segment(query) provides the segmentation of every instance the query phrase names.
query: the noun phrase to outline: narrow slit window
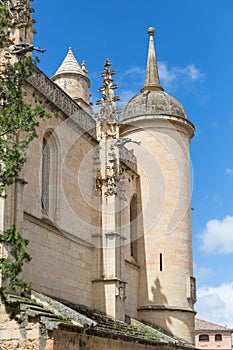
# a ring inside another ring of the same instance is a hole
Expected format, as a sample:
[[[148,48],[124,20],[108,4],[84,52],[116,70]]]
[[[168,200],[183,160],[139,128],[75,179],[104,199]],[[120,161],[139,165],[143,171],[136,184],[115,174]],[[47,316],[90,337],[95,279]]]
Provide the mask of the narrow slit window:
[[[160,271],[164,270],[163,269],[163,255],[161,252],[160,255],[159,259],[160,261],[159,260],[160,266]]]
[[[130,253],[132,257],[137,258],[137,217],[137,202],[136,195],[134,195],[131,200],[130,205]]]

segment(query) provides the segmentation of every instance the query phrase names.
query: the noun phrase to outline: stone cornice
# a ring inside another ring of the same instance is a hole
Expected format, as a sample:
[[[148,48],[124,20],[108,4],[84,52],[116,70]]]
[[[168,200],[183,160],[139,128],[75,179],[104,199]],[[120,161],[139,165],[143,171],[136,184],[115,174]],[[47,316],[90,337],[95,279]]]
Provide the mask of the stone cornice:
[[[170,307],[162,305],[149,305],[145,306],[142,306],[138,308],[138,311],[167,311],[171,312],[172,311],[187,312],[196,314],[196,311],[189,308],[175,307],[177,306],[171,307]]]
[[[39,68],[35,66],[33,74],[27,79],[27,83],[28,83],[43,95],[47,100],[53,104],[68,117],[74,116],[76,122],[83,131],[87,133],[95,139],[96,139],[96,123],[94,119],[87,113],[83,110],[81,108],[78,104],[74,102],[72,98],[67,94],[57,85],[42,72]]]
[[[91,249],[95,248],[94,247],[94,245],[89,242],[77,237],[72,234],[68,232],[58,228],[58,227],[48,220],[45,219],[47,218],[41,219],[29,213],[25,212],[24,213],[24,219],[25,219],[32,223],[50,231],[51,231],[56,234],[76,243]]]
[[[130,118],[121,122],[120,127],[120,135],[123,136],[128,133],[129,130],[131,133],[133,129],[134,131],[154,127],[162,129],[162,128],[166,128],[170,129],[169,123],[173,126],[174,130],[184,133],[188,135],[190,139],[194,136],[195,128],[192,122],[186,119],[176,116],[170,116],[164,115],[156,116],[140,115],[142,116],[134,117]]]
[[[125,264],[130,266],[131,267],[132,267],[138,270],[139,268],[140,270],[140,267],[136,262],[128,260],[129,259],[125,259]]]
[[[119,149],[120,161],[123,163],[136,174],[137,174],[137,159],[135,155],[129,150],[124,146],[120,146]]]

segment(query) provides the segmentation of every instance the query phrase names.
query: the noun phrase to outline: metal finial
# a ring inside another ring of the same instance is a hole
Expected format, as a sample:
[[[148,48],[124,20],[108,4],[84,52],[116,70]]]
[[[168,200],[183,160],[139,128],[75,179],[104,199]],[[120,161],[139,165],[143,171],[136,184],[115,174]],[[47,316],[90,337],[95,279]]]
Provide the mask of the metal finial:
[[[155,32],[156,31],[154,27],[149,27],[148,30],[148,34],[151,36],[153,36]]]
[[[83,59],[82,64],[82,70],[86,75],[88,72],[88,70],[86,68],[86,63]]]

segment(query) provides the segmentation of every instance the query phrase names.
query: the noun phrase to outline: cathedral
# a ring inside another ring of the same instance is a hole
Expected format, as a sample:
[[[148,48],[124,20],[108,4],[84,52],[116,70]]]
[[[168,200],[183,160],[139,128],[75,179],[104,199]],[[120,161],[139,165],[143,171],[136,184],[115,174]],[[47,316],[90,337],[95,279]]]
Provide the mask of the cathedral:
[[[111,69],[111,62],[107,58],[101,75],[103,82],[99,90],[101,97],[97,102],[98,112],[94,114],[90,100],[88,72],[84,61],[81,66],[70,48],[54,76],[49,78],[38,67],[24,83],[24,98],[26,103],[33,105],[42,104],[53,117],[40,121],[37,132],[38,137],[31,142],[27,151],[27,159],[20,176],[7,190],[6,197],[0,201],[1,232],[15,224],[18,230],[29,242],[27,250],[32,258],[31,262],[24,265],[23,278],[32,283],[31,293],[27,296],[9,294],[9,298],[20,302],[22,323],[9,319],[6,305],[1,305],[0,328],[0,349],[36,349],[40,350],[81,349],[98,350],[119,349],[194,348],[194,304],[196,300],[195,281],[193,274],[190,193],[190,169],[189,146],[195,130],[180,102],[165,92],[160,83],[154,44],[155,29],[150,27],[144,39],[149,41],[147,66],[145,70],[145,82],[140,91],[127,102],[122,111],[117,108],[118,97],[115,92],[117,85],[113,80],[115,71]],[[14,49],[21,52],[27,46],[33,48],[34,23],[29,0],[10,1],[12,16],[16,16],[22,23],[14,32]],[[17,10],[17,3],[21,3],[21,9]]]

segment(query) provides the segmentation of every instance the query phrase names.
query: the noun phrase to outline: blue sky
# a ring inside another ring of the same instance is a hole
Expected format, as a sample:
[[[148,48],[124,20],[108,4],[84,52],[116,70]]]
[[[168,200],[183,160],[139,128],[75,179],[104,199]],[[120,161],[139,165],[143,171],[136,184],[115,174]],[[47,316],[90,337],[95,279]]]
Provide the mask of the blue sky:
[[[193,170],[193,193],[192,197],[194,264],[198,290],[199,300],[196,306],[198,317],[233,327],[233,268],[233,209],[232,205],[233,191],[233,49],[232,41],[233,25],[233,0],[151,0],[103,1],[51,0],[44,1],[34,0],[37,35],[34,40],[35,45],[45,48],[47,52],[41,56],[40,68],[49,76],[53,75],[71,46],[79,62],[85,59],[91,82],[92,101],[95,103],[99,96],[97,89],[103,84],[100,76],[106,57],[112,61],[112,68],[116,70],[115,81],[119,86],[117,93],[121,98],[121,106],[132,96],[139,92],[144,82],[148,43],[147,28],[152,25],[157,29],[155,39],[161,82],[166,92],[176,97],[184,106],[189,118],[196,125],[196,134],[191,144],[191,158]]]

